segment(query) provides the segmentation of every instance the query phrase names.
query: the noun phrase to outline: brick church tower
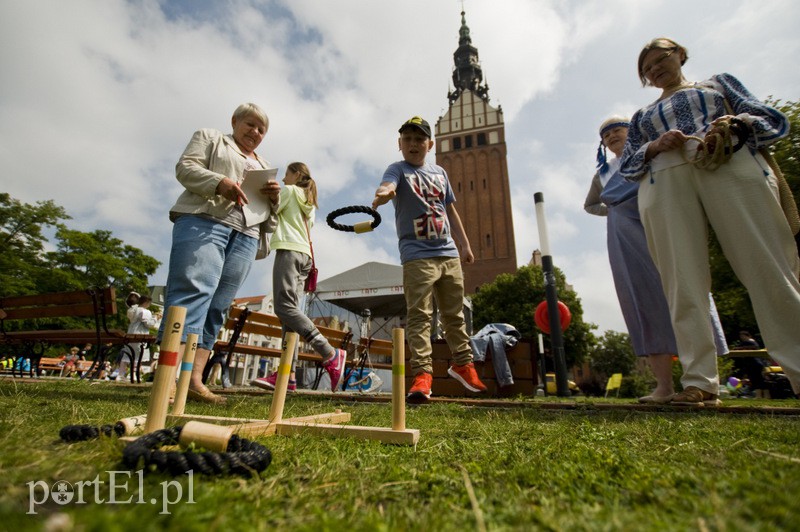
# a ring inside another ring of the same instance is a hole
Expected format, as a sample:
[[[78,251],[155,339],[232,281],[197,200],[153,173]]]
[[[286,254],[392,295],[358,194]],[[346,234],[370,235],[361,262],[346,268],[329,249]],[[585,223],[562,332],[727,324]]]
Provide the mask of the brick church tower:
[[[463,223],[476,260],[473,264],[463,264],[465,279],[465,293],[474,294],[482,284],[493,281],[499,273],[514,273],[517,268],[508,173],[503,115],[501,107],[494,108],[489,104],[488,85],[484,82],[477,49],[473,46],[463,10],[458,47],[454,54],[455,65],[452,76],[454,89],[448,93],[449,108],[435,125],[436,163],[446,169],[456,197],[456,208]]]

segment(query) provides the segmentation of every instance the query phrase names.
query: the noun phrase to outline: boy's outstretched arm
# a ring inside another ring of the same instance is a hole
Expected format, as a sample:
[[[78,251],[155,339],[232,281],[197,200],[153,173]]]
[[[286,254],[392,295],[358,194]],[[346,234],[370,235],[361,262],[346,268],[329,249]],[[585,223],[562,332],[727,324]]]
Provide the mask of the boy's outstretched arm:
[[[453,203],[449,203],[447,206],[447,215],[450,221],[451,231],[460,253],[462,261],[469,264],[474,263],[474,256],[470,246],[470,244],[457,211]]]
[[[372,208],[377,210],[377,207],[386,203],[390,200],[395,197],[396,193],[396,184],[392,182],[383,182],[376,191],[374,199],[372,203]]]

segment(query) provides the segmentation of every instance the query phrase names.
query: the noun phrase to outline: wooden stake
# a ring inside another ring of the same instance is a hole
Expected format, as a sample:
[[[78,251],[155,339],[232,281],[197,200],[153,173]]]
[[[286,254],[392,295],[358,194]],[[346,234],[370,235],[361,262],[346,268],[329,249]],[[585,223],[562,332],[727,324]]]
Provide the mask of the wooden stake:
[[[396,430],[400,431],[405,430],[405,361],[404,338],[404,330],[400,328],[394,328],[392,332],[393,343],[392,360],[392,430]]]
[[[300,336],[294,332],[289,332],[286,335],[277,373],[277,377],[268,419],[270,423],[280,422],[282,419],[285,400],[295,347]]]
[[[187,335],[184,352],[180,369],[180,373],[176,392],[175,401],[172,410],[173,415],[180,415],[184,413],[188,391],[199,335],[195,333],[191,333]]]
[[[180,347],[186,313],[186,307],[171,306],[167,312],[166,319],[157,368],[155,373],[154,382],[150,397],[145,426],[145,432],[150,433],[164,428],[169,404],[169,397],[171,388],[174,384],[177,369],[178,351]]]

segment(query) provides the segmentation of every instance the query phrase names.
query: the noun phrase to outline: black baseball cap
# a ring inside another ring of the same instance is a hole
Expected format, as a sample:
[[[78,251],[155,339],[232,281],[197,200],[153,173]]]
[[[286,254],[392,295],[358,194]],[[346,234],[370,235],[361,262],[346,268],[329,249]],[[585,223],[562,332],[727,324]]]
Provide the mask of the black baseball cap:
[[[418,116],[415,116],[403,123],[399,130],[400,134],[406,129],[410,127],[412,128],[416,128],[423,132],[428,138],[432,138],[430,126],[427,121]]]

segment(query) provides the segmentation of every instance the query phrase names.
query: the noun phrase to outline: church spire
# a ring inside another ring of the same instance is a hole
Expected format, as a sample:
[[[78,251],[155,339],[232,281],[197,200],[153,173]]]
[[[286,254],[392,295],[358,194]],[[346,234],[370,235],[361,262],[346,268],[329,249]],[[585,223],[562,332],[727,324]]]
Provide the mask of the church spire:
[[[450,104],[454,103],[464,90],[470,90],[483,100],[488,102],[488,85],[483,83],[483,75],[477,48],[473,46],[469,28],[466,23],[465,12],[462,7],[461,16],[461,26],[459,30],[459,46],[453,55],[455,64],[452,77],[455,89],[447,94]]]

